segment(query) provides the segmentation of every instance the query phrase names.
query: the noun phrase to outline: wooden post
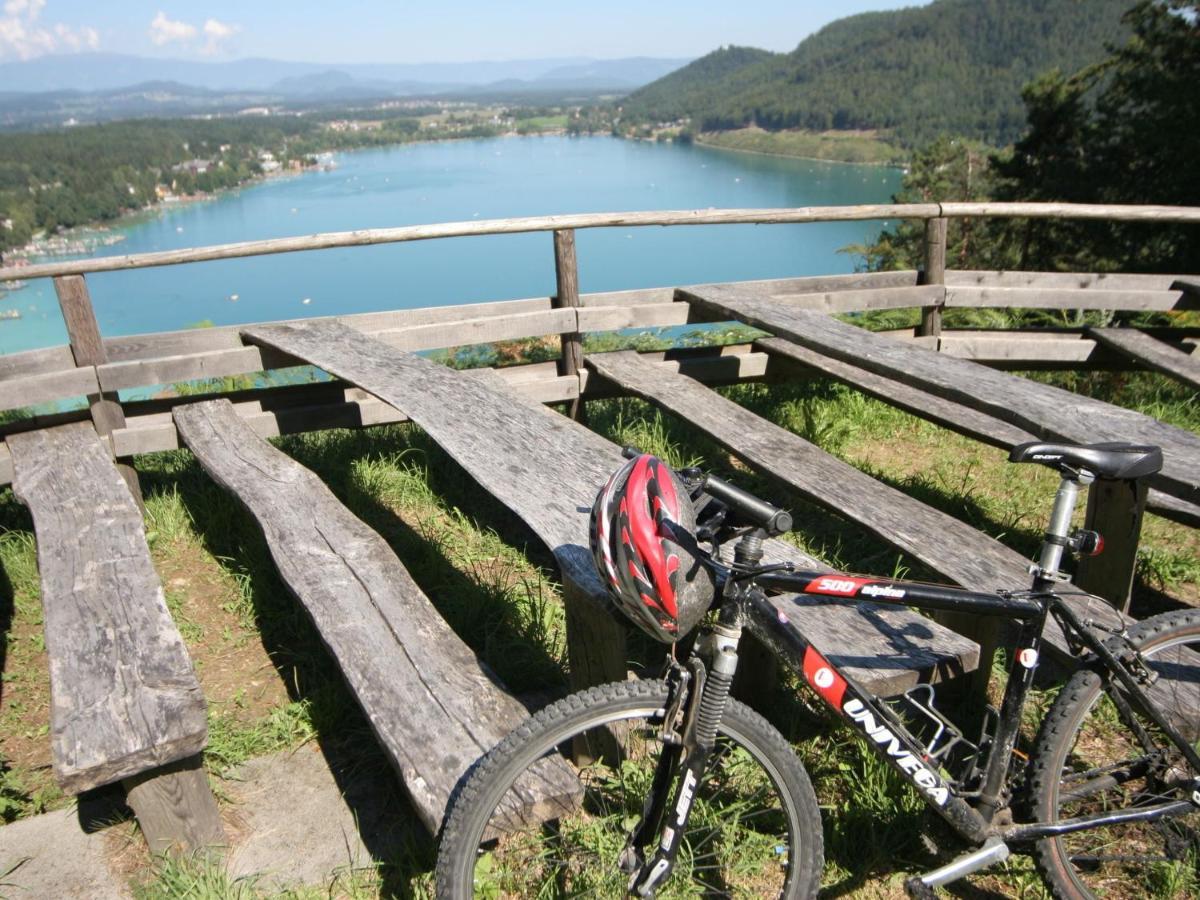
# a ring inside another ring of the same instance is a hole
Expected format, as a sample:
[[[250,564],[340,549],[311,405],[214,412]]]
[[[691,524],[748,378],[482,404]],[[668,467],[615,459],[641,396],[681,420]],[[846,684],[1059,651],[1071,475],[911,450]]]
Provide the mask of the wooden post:
[[[54,283],[69,338],[71,350],[77,367],[99,366],[108,361],[85,280],[82,274],[56,277]],[[111,391],[88,396],[93,424],[98,434],[105,438],[115,430],[125,428],[125,418],[116,393]],[[118,463],[118,468],[139,508],[144,512],[144,506],[136,471],[130,466]],[[105,445],[112,452],[109,442],[105,441]]]
[[[925,264],[920,283],[927,285],[941,285],[945,283],[945,267],[948,218],[938,217],[926,220],[925,245]],[[919,336],[940,336],[942,304],[922,307],[921,322],[917,332]]]
[[[575,233],[572,228],[553,232],[556,275],[556,294],[552,301],[553,308],[576,308],[580,307],[578,269],[575,245]],[[577,331],[561,334],[562,354],[558,364],[559,375],[577,377],[583,363],[582,335]],[[578,397],[569,403],[569,414],[573,419],[583,422],[585,418],[582,400]]]
[[[1128,610],[1134,574],[1136,569],[1136,556],[1148,490],[1144,479],[1129,481],[1096,480],[1089,488],[1085,527],[1101,534],[1104,540],[1104,549],[1100,556],[1082,558],[1073,582],[1077,587],[1107,600],[1123,612]]]
[[[626,626],[608,611],[600,607],[595,599],[580,595],[579,589],[566,579],[563,584],[570,686],[573,692],[614,681],[623,681],[627,678],[626,649]]]
[[[224,847],[227,842],[216,803],[201,763],[201,756],[197,755],[124,780],[128,804],[134,812],[151,852],[156,854],[187,852]]]

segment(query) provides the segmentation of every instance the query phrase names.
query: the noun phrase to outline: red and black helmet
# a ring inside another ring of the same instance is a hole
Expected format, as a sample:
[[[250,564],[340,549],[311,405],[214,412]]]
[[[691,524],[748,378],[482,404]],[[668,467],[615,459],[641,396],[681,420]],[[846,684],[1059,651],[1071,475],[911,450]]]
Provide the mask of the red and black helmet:
[[[687,488],[670,467],[652,455],[642,454],[628,461],[610,477],[596,498],[590,518],[590,543],[599,573],[616,605],[636,624],[657,640],[673,644],[697,625],[715,597],[714,579],[694,541],[695,515]]]

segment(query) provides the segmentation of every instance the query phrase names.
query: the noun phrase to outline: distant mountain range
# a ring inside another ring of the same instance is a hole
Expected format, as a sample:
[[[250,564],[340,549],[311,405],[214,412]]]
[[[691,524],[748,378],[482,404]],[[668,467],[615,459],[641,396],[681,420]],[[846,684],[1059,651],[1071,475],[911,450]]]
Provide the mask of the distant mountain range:
[[[775,53],[744,47],[724,47],[634,92],[623,104],[623,117],[629,124],[690,119],[694,130],[715,131],[755,125],[766,129],[873,130],[911,147],[944,133],[974,137],[1002,144],[1017,138],[1026,121],[1020,89],[1039,74],[1055,66],[1068,73],[1104,58],[1106,43],[1121,42],[1126,34],[1120,19],[1133,0],[937,0],[925,6],[851,16],[834,22],[804,40],[791,53]]]
[[[342,86],[403,93],[420,90],[486,86],[498,82],[518,82],[548,86],[563,84],[586,84],[599,88],[631,90],[648,83],[689,62],[685,59],[632,58],[607,60],[565,58],[457,63],[388,64],[349,63],[336,65],[249,58],[226,62],[201,62],[178,59],[161,59],[102,53],[45,55],[27,61],[0,63],[0,85],[13,92],[44,92],[70,90],[109,91],[151,82],[170,82],[217,91],[266,91],[284,93],[296,87],[307,91],[318,80],[334,75]]]
[[[350,103],[401,97],[417,98],[454,97],[534,102],[570,98],[590,99],[602,95],[622,95],[659,78],[689,62],[685,59],[631,58],[607,60],[564,58],[466,63],[333,65],[252,59],[216,63],[93,53],[45,56],[21,62],[0,63],[0,128],[24,128],[135,117],[206,114],[259,106],[301,106]]]

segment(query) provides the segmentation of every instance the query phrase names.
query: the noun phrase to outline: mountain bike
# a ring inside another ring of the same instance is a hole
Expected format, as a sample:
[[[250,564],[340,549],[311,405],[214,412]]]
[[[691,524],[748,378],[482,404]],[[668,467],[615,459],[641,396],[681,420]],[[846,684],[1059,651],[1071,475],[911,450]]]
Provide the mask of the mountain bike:
[[[1013,852],[1031,853],[1048,886],[1057,897],[1144,896],[1165,882],[1200,885],[1200,611],[1170,612],[1107,631],[1065,601],[1074,590],[1060,568],[1065,555],[1098,553],[1103,537],[1070,525],[1080,490],[1097,478],[1130,479],[1148,476],[1162,467],[1159,448],[1119,444],[1080,446],[1033,443],[1014,447],[1009,460],[1053,466],[1062,477],[1029,588],[981,592],[909,581],[763,565],[763,539],[791,529],[790,514],[727,482],[695,469],[678,472],[698,511],[695,538],[718,586],[712,609],[686,655],[674,644],[663,680],[617,682],[576,693],[546,708],[521,725],[475,767],[453,802],[445,824],[437,867],[437,896],[687,896],[808,897],[817,893],[823,862],[821,817],[810,779],[786,740],[759,715],[729,696],[743,630],[757,616],[779,615],[765,600],[770,591],[898,604],[923,610],[962,612],[1008,620],[1007,683],[999,709],[987,708],[978,737],[971,741],[936,706],[933,685],[922,684],[893,699],[876,697],[833,663],[838,647],[817,648],[798,637],[793,648],[808,686],[972,848],[948,864],[905,882],[915,898],[1006,859]],[[1073,652],[1073,671],[1045,715],[1028,756],[1016,749],[1022,718],[1041,656],[1043,631],[1051,618],[1061,627]],[[538,767],[568,761],[579,785],[553,802],[531,800]]]

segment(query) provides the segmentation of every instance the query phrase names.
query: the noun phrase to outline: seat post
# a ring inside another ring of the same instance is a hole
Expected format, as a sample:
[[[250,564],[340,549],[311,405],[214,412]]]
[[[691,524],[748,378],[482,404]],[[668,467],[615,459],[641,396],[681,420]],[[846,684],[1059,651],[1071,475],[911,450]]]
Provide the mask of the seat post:
[[[1038,565],[1034,572],[1037,587],[1043,587],[1056,580],[1070,533],[1072,517],[1077,503],[1080,489],[1089,485],[1095,480],[1094,475],[1086,470],[1064,470],[1055,499],[1048,525],[1045,533]]]

